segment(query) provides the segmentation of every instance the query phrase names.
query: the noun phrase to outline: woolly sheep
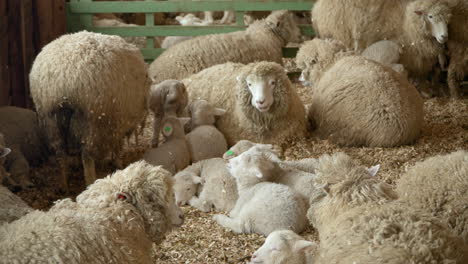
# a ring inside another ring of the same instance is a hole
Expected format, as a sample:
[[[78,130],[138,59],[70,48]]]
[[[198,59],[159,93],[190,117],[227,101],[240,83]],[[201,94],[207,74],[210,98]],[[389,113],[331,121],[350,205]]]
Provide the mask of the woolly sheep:
[[[177,16],[176,19],[182,26],[203,26],[210,25],[213,23],[208,21],[204,21],[194,15],[189,13],[184,16]],[[161,48],[165,48],[166,49],[176,44],[192,38],[194,38],[191,36],[169,36],[165,38],[161,44]]]
[[[146,151],[143,157],[144,160],[153,165],[160,165],[173,174],[187,167],[190,163],[190,154],[184,131],[184,124],[191,120],[188,118],[180,118],[180,119],[170,116],[165,118],[162,128],[162,132],[165,138],[165,142],[156,148],[152,148]]]
[[[306,129],[306,124],[304,107],[297,93],[294,89],[284,70],[279,64],[272,62],[255,62],[248,65],[229,63],[214,66],[183,80],[191,99],[202,99],[206,100],[215,107],[221,107],[226,109],[226,114],[220,117],[215,125],[223,133],[227,140],[229,146],[242,139],[254,140],[263,143],[273,142],[278,143],[288,138],[304,136]]]
[[[313,95],[308,115],[309,120],[315,128],[318,136],[327,137],[333,142],[341,145],[352,146],[389,147],[413,143],[419,137],[423,121],[423,101],[415,87],[409,83],[407,79],[394,71],[378,63],[360,56],[347,56],[346,52],[342,52],[339,43],[329,40],[315,39],[304,44],[299,51],[297,57],[298,65],[305,72],[309,82],[313,84]]]
[[[273,61],[282,64],[282,48],[289,42],[299,41],[300,32],[298,27],[295,23],[291,14],[286,11],[276,11],[264,20],[256,21],[244,31],[222,34],[216,34],[201,36],[183,42],[169,48],[150,64],[149,73],[156,83],[169,79],[176,79],[180,80],[211,66],[228,62],[248,63],[256,61]]]
[[[226,111],[220,108],[216,108],[211,105],[205,100],[194,100],[189,107],[189,112],[191,115],[192,131],[186,135],[187,140],[192,160],[192,162],[197,162],[206,159],[220,157],[227,151],[227,143],[224,136],[215,126],[215,117],[224,115]]]
[[[275,168],[264,162],[269,158],[257,150],[257,146],[228,161],[228,169],[231,174],[236,180],[239,197],[234,207],[229,214],[229,217],[224,215],[219,214],[214,216],[214,220],[223,227],[228,228],[237,233],[259,233],[266,236],[276,230],[285,229],[289,229],[297,233],[301,232],[306,227],[307,223],[305,216],[306,210],[306,205],[300,196],[287,186],[270,182],[269,183],[267,178]]]
[[[362,53],[361,56],[365,57],[365,58],[373,60],[389,67],[390,67],[397,72],[404,75],[406,78],[407,73],[403,65],[399,64],[400,56],[402,52],[402,48],[396,43],[392,41],[387,40],[383,40],[375,43],[366,48]]]
[[[15,182],[11,180],[9,173],[5,170],[4,165],[5,161],[5,157],[11,152],[11,149],[6,147],[6,146],[3,134],[1,132],[0,134],[0,185],[6,181],[8,180],[12,185],[13,185],[17,184]]]
[[[305,240],[300,236],[290,230],[278,230],[269,234],[264,243],[252,256],[250,263],[255,264],[255,263],[282,264],[301,264],[314,263],[308,260],[311,258],[307,252],[314,249],[318,246],[313,242]]]
[[[161,123],[166,115],[175,115],[179,116],[183,115],[188,102],[188,97],[186,89],[183,83],[179,81],[175,80],[167,80],[157,84],[153,84],[150,89],[149,109],[153,112],[154,116],[153,128],[153,132],[152,147],[157,147],[159,142],[159,137],[161,129]]]
[[[93,26],[100,27],[135,27],[139,25],[131,24],[127,24],[122,21],[119,19],[113,19],[103,18],[93,17]],[[123,39],[129,43],[133,44],[139,48],[140,49],[141,49],[146,47],[146,37],[123,37]]]
[[[49,153],[47,143],[46,136],[40,128],[38,119],[36,113],[28,109],[10,106],[0,107],[0,131],[4,136],[4,146],[8,146],[11,152],[5,159],[4,165],[10,176],[7,177],[9,187],[15,190],[28,188],[33,186],[29,175],[30,171],[30,165],[36,166],[47,159]]]
[[[400,199],[412,207],[424,210],[443,221],[447,222],[452,229],[468,243],[468,212],[467,208],[468,194],[468,151],[457,151],[452,153],[444,155],[438,155],[419,162],[408,170],[398,181],[396,190],[400,197]]]
[[[394,41],[402,47],[402,54],[400,61],[413,77],[424,77],[431,71],[438,61],[438,56],[443,50],[443,43],[447,42],[448,35],[447,26],[450,20],[450,9],[445,1],[433,0],[419,0],[411,1],[403,0],[391,1],[381,0],[377,1],[371,0],[364,0],[344,2],[339,0],[319,0],[312,10],[312,19],[314,28],[320,38],[332,38],[343,42],[346,47],[361,51],[376,41],[387,39]]]
[[[0,256],[13,263],[152,263],[151,255],[153,243],[160,243],[168,231],[174,226],[180,226],[183,222],[183,216],[181,211],[175,204],[170,173],[159,167],[154,167],[140,161],[129,165],[126,169],[117,171],[112,175],[96,181],[77,197],[75,203],[70,199],[59,200],[48,212],[36,210],[11,223],[0,226]]]
[[[463,0],[451,0],[452,18],[448,27],[449,37],[447,44],[448,50],[448,54],[450,58],[450,62],[448,66],[447,79],[451,97],[456,99],[460,97],[459,92],[459,86],[458,82],[463,80],[468,73],[468,49],[467,45],[468,41],[468,35],[465,30],[468,26],[468,3]]]
[[[89,186],[96,178],[94,161],[105,158],[109,153],[114,153],[118,157],[124,137],[131,134],[146,115],[147,109],[147,96],[149,91],[150,81],[147,76],[145,63],[139,49],[125,41],[120,37],[82,31],[77,33],[64,35],[45,46],[35,59],[29,76],[31,88],[31,94],[40,118],[47,132],[50,142],[57,153],[59,164],[62,170],[61,186],[66,190],[68,184],[66,172],[68,167],[65,152],[69,153],[75,150],[80,150],[84,169],[85,182]]]
[[[189,203],[192,206],[204,212],[209,212],[213,208],[217,211],[221,211],[228,212],[232,210],[238,198],[238,193],[235,180],[230,174],[226,167],[225,161],[220,158],[214,158],[203,160],[193,164],[174,176],[175,182],[174,186],[176,201],[179,206]]]
[[[33,209],[26,204],[21,198],[14,194],[5,187],[0,185],[0,225],[11,222],[20,218],[33,210]]]

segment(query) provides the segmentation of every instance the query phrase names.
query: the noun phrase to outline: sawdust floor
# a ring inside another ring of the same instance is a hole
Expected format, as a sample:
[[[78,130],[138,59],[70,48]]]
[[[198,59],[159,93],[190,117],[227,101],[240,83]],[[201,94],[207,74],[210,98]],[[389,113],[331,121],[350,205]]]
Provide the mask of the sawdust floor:
[[[309,157],[318,157],[323,154],[342,151],[357,159],[366,166],[381,164],[381,169],[378,176],[392,185],[409,166],[428,157],[461,149],[468,149],[468,98],[459,100],[451,100],[447,98],[434,98],[425,100],[425,122],[421,138],[413,145],[394,148],[368,148],[364,147],[354,148],[336,146],[324,140],[309,138],[294,141],[282,146],[284,159],[297,159]],[[212,214],[203,213],[185,206],[186,221],[183,226],[169,234],[163,243],[155,248],[157,263],[247,263],[252,253],[265,241],[263,237],[255,234],[245,235],[239,235],[223,229],[212,221]],[[66,197],[56,192],[58,171],[52,160],[39,168],[33,169],[32,177],[37,187],[33,189],[20,192],[19,195],[32,206],[39,209],[45,209],[51,206],[55,200]],[[150,125],[144,129],[144,135],[137,145],[133,140],[130,145],[125,145],[123,155],[124,164],[128,164],[139,159],[144,151],[149,145],[151,134]],[[72,169],[70,197],[74,197],[84,189],[84,184],[79,159]],[[110,161],[103,161],[97,165],[98,175],[102,177],[109,173],[114,169]],[[306,89],[299,84],[294,83],[304,102],[308,101],[309,94]],[[317,240],[317,233],[310,227],[303,235],[306,239]]]

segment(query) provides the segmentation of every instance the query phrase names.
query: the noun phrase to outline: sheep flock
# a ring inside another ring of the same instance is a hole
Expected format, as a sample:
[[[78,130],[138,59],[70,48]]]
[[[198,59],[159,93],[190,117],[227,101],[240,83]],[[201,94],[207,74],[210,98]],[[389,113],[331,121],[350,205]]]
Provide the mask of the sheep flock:
[[[0,105],[0,263],[143,263],[349,264],[381,263],[392,264],[468,264],[468,74],[468,5],[466,0],[372,0],[316,0],[310,12],[279,10],[266,13],[248,12],[245,31],[194,37],[155,38],[155,44],[167,49],[157,59],[145,62],[139,50],[145,43],[145,37],[122,37],[83,31],[63,35],[45,46],[35,59],[29,74],[33,110]],[[232,9],[221,12],[155,14],[156,23],[204,26],[234,23]],[[95,14],[93,25],[135,28],[141,24],[141,18],[127,14]],[[313,38],[301,35],[299,25],[305,22],[298,17],[305,15],[316,33]],[[282,48],[298,47],[296,58],[282,58]]]

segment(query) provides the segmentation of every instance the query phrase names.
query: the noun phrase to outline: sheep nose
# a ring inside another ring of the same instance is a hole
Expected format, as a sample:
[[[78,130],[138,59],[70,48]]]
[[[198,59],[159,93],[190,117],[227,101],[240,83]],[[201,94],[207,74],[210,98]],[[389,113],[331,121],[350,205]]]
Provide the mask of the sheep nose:
[[[265,101],[265,99],[261,99],[263,100],[257,100],[256,103],[262,105]]]
[[[257,258],[257,255],[254,253],[251,258],[253,260]]]
[[[182,221],[183,222],[185,218],[184,215],[185,214],[180,214],[179,217]]]

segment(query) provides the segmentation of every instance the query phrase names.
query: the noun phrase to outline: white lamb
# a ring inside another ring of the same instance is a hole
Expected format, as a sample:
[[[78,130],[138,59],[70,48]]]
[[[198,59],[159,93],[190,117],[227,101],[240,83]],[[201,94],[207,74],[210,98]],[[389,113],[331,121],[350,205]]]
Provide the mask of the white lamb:
[[[232,210],[238,198],[238,193],[235,180],[231,175],[226,167],[225,161],[219,157],[200,161],[188,167],[174,176],[175,181],[174,188],[176,199],[176,203],[180,206],[188,203],[192,206],[204,212],[208,212],[212,210],[228,212]]]
[[[151,256],[153,243],[159,243],[163,240],[165,233],[171,230],[174,225],[180,225],[184,222],[181,210],[175,204],[172,189],[172,181],[170,173],[159,167],[155,167],[141,161],[129,165],[126,169],[116,172],[112,175],[96,181],[77,197],[75,203],[70,199],[59,200],[48,212],[36,210],[11,223],[0,226],[0,253],[3,262],[7,259],[9,263],[117,263],[139,263],[143,264],[154,263]]]
[[[269,264],[313,264],[308,253],[317,247],[316,243],[305,240],[300,236],[290,230],[278,230],[269,234],[264,243],[251,257],[251,263],[254,264],[258,263]]]
[[[212,21],[204,21],[197,17],[193,14],[189,13],[184,16],[177,16],[176,19],[182,26],[203,26],[210,25],[214,22]],[[161,48],[165,48],[166,49],[176,44],[192,38],[194,37],[192,36],[169,36],[165,38],[161,44]]]
[[[399,64],[400,56],[402,52],[402,48],[396,42],[388,40],[382,40],[377,42],[376,42],[371,45],[364,50],[361,55],[366,58],[376,61],[391,68],[395,71],[407,77],[407,72],[402,64]]]
[[[306,208],[306,204],[299,195],[287,186],[270,182],[265,177],[272,174],[270,171],[276,169],[267,162],[269,158],[255,147],[228,161],[228,169],[232,175],[236,180],[239,196],[235,206],[228,216],[218,214],[214,216],[214,220],[223,227],[228,228],[237,233],[260,233],[267,236],[273,231],[283,229],[289,229],[299,233],[306,227],[307,223],[305,216]]]

